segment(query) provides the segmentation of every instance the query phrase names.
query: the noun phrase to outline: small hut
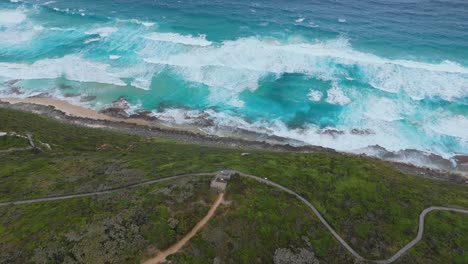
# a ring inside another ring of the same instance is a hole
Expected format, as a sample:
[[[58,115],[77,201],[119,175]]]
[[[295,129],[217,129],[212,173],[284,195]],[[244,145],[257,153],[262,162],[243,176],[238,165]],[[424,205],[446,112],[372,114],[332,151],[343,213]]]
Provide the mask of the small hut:
[[[221,178],[216,177],[216,178],[213,179],[210,184],[210,188],[211,188],[219,192],[224,192],[227,186],[227,181]]]

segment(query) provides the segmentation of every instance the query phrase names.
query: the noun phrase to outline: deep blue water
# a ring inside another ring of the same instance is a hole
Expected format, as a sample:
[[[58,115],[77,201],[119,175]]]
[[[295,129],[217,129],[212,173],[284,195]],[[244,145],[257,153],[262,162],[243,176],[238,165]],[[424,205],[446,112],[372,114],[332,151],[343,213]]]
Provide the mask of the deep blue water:
[[[123,95],[132,105],[133,112],[139,109],[151,110],[162,119],[175,123],[192,122],[190,117],[205,116],[214,120],[217,125],[211,132],[216,133],[217,128],[237,127],[290,138],[350,152],[372,145],[379,145],[394,151],[410,148],[432,152],[448,157],[468,153],[468,2],[461,0],[439,1],[422,0],[316,1],[280,1],[198,0],[194,1],[146,0],[23,1],[13,2],[1,0],[0,5],[0,83],[1,96],[27,96],[45,92],[57,97],[98,109],[106,106]],[[84,103],[77,97],[63,97],[67,94],[96,95],[96,100]],[[15,85],[24,95],[14,95],[9,80],[20,79]],[[341,130],[340,134],[331,135],[323,132],[332,129]],[[365,136],[353,129],[366,130]]]

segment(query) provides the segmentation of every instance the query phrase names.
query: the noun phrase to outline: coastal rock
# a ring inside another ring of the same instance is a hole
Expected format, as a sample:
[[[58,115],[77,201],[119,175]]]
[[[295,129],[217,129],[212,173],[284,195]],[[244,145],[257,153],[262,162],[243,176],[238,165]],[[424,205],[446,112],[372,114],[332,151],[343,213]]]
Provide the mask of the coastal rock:
[[[458,155],[454,156],[454,158],[457,163],[457,164],[462,165],[468,165],[468,155]]]
[[[130,107],[129,103],[128,102],[125,97],[121,96],[123,97],[119,97],[116,101],[115,100],[111,106],[113,108],[119,108],[124,110],[128,110]]]
[[[10,80],[3,83],[3,85],[8,86],[6,87],[11,87],[17,83],[18,82],[22,80],[18,79],[12,79],[14,80]]]
[[[330,135],[334,137],[336,137],[340,135],[342,135],[346,132],[339,130],[330,128],[328,129],[323,129],[318,132],[320,134],[326,135]]]
[[[158,120],[158,118],[154,116],[150,115],[153,113],[150,111],[138,111],[137,113],[130,115],[130,118],[143,119],[143,120],[154,121]]]
[[[119,97],[118,99],[111,104],[111,106],[105,109],[100,111],[101,113],[115,117],[122,118],[127,118],[130,116],[127,112],[127,110],[131,108],[125,97]]]
[[[194,109],[188,107],[184,105],[183,104],[166,101],[163,101],[159,103],[156,108],[158,111],[159,112],[164,112],[164,110],[169,109],[180,109],[189,111]]]
[[[65,93],[63,96],[67,98],[73,97],[77,97],[81,95],[77,93]]]
[[[205,113],[201,115],[194,118],[193,119],[193,124],[197,125],[198,126],[206,127],[215,126],[215,122],[211,119],[210,118],[209,114]]]
[[[382,157],[389,158],[395,158],[396,156],[396,154],[379,145],[371,145],[373,146],[369,146],[366,148],[362,149],[362,153],[363,152],[372,156]]]
[[[12,94],[19,95],[24,93],[22,91],[21,93],[20,87],[18,87],[14,86],[16,87],[11,87],[10,89],[10,93]]]
[[[375,132],[373,130],[369,129],[357,129],[355,128],[350,130],[350,133],[356,135],[366,135],[375,134]]]
[[[456,163],[456,169],[463,172],[468,172],[468,155],[457,155],[453,157],[453,158]]]
[[[415,149],[407,149],[399,151],[396,154],[400,160],[414,160],[413,164],[414,163],[417,164],[419,160],[420,165],[421,164],[431,164],[438,168],[444,168],[444,169],[453,167],[452,162],[451,164],[450,160],[446,159],[441,156],[435,154],[417,150]]]
[[[125,110],[116,108],[109,108],[102,110],[99,112],[113,117],[123,118],[127,118],[129,117],[127,112]]]
[[[70,85],[69,85],[61,83],[62,84],[58,84],[57,87],[62,90],[67,89],[69,89],[74,88]]]

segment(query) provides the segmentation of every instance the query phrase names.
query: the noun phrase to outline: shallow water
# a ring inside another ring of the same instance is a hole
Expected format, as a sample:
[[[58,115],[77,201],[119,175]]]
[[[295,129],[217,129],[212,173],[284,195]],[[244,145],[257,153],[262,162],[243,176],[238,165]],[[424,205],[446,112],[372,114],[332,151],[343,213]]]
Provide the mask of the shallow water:
[[[27,96],[44,93],[99,109],[124,96],[132,106],[131,111],[146,109],[168,122],[187,123],[200,116],[213,120],[216,126],[208,131],[218,133],[217,128],[242,128],[346,151],[361,151],[368,146],[379,145],[391,151],[414,149],[435,153],[447,158],[468,152],[468,1],[442,1],[417,0],[409,1],[278,1],[188,1],[150,0],[52,1],[33,1],[0,1],[0,83],[0,94],[4,96]],[[70,94],[97,96],[94,101],[84,103]],[[24,94],[14,95],[15,87]],[[7,82],[15,79],[22,80],[14,84]]]

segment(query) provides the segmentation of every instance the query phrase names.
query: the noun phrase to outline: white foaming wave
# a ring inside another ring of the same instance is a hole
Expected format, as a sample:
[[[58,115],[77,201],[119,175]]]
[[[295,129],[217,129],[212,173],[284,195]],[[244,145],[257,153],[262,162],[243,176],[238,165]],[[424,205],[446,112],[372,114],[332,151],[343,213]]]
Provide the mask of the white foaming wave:
[[[99,37],[95,38],[92,38],[88,39],[83,42],[84,44],[88,44],[93,42],[97,42],[101,40],[101,38]]]
[[[50,29],[50,30],[55,31],[73,31],[77,29],[75,28],[63,28],[57,27],[53,27],[51,28]]]
[[[296,23],[300,23],[304,21],[306,19],[303,17],[301,17],[295,20]]]
[[[201,112],[194,110],[174,109],[166,109],[162,112],[152,112],[151,116],[156,117],[164,122],[180,125],[187,124],[194,124],[196,118],[198,118],[201,114]]]
[[[63,76],[69,80],[83,82],[92,82],[117,85],[118,86],[125,86],[126,84],[114,73],[110,72],[109,65],[97,62],[86,60],[76,55],[68,55],[61,58],[53,59],[45,59],[37,61],[33,64],[7,63],[0,62],[0,76],[11,79],[54,79]]]
[[[151,78],[142,78],[136,77],[131,83],[131,85],[137,88],[144,90],[150,90],[151,82]]]
[[[378,66],[380,65],[363,65],[362,68],[365,72],[366,81],[373,86],[378,89],[392,93],[406,92],[412,99],[419,100],[429,97],[434,97],[438,96],[447,101],[452,101],[458,98],[468,95],[468,74],[461,74],[450,72],[430,71],[413,68],[405,68],[394,65]]]
[[[453,117],[442,118],[437,122],[433,124],[426,126],[431,130],[437,133],[454,137],[460,138],[468,148],[468,118],[462,115],[452,116]]]
[[[4,44],[11,45],[18,44],[30,41],[31,40],[35,37],[41,32],[42,32],[44,28],[43,27],[38,25],[32,26],[33,25],[29,25],[23,29],[11,28],[9,28],[5,31],[0,32],[0,44]]]
[[[122,57],[118,55],[109,55],[109,59],[113,60],[117,60],[118,59]]]
[[[291,129],[281,121],[277,120],[252,122],[247,121],[241,117],[224,112],[217,112],[210,109],[202,111],[193,110],[187,111],[183,109],[167,109],[163,112],[153,113],[153,115],[166,122],[172,122],[176,124],[196,124],[197,120],[201,119],[208,119],[214,122],[214,127],[203,128],[204,130],[212,134],[220,136],[229,136],[229,131],[233,129],[240,129],[253,132],[295,140],[308,144],[336,149],[337,151],[354,152],[357,150],[366,148],[373,145],[378,144],[390,151],[397,151],[411,148],[425,150],[424,146],[419,142],[414,140],[410,140],[404,137],[398,127],[386,122],[376,122],[372,128],[375,133],[366,135],[360,135],[351,133],[349,127],[327,128],[332,130],[337,129],[344,132],[337,136],[321,132],[324,130],[314,125],[309,125],[302,128]]]
[[[85,32],[86,35],[98,35],[102,38],[103,38],[107,37],[111,35],[117,31],[118,31],[118,28],[114,27],[101,27],[99,28],[93,29]]]
[[[333,83],[332,88],[331,88],[327,91],[327,95],[326,102],[331,104],[340,105],[345,105],[350,103],[351,101],[351,99],[347,97],[339,86],[335,83]]]
[[[388,98],[382,98],[372,97],[365,100],[365,104],[367,104],[366,108],[362,112],[358,111],[360,116],[364,112],[363,116],[371,119],[380,120],[388,122],[398,121],[403,119],[402,115],[402,111],[408,111],[408,106],[402,106],[401,103],[395,101]]]
[[[149,21],[144,21],[136,19],[122,19],[116,18],[115,21],[123,23],[129,23],[141,25],[147,28],[157,27],[157,23]]]
[[[308,97],[310,101],[316,102],[320,101],[323,95],[323,93],[319,91],[311,89],[308,94]]]
[[[156,41],[169,42],[186,45],[197,46],[209,46],[213,43],[210,41],[206,40],[206,36],[202,35],[198,37],[194,37],[191,35],[181,35],[177,33],[160,33],[155,32],[144,35],[143,38]]]
[[[152,27],[157,23],[145,21],[141,21],[136,19],[132,19],[131,22],[142,25],[146,27]]]
[[[12,25],[19,24],[25,21],[27,17],[21,10],[0,10],[0,26],[10,26]]]
[[[181,73],[188,76],[190,80],[194,80],[209,85],[214,82],[207,72],[215,67],[220,67],[234,71],[248,71],[257,76],[257,81],[267,73],[301,73],[313,76],[328,81],[334,81],[348,77],[348,72],[339,65],[357,66],[363,73],[361,79],[379,89],[393,93],[405,92],[415,100],[437,96],[449,101],[468,95],[468,69],[455,63],[446,61],[439,64],[434,64],[403,60],[390,60],[352,49],[346,39],[339,39],[332,41],[309,44],[302,43],[296,44],[274,42],[260,40],[256,38],[244,38],[233,41],[225,41],[219,46],[209,46],[171,55],[164,59],[159,58],[146,58],[147,62],[185,68]],[[240,86],[235,88],[240,92],[245,89]],[[235,73],[228,72],[228,79]],[[222,74],[216,78],[223,78]],[[217,83],[223,83],[220,79]]]

